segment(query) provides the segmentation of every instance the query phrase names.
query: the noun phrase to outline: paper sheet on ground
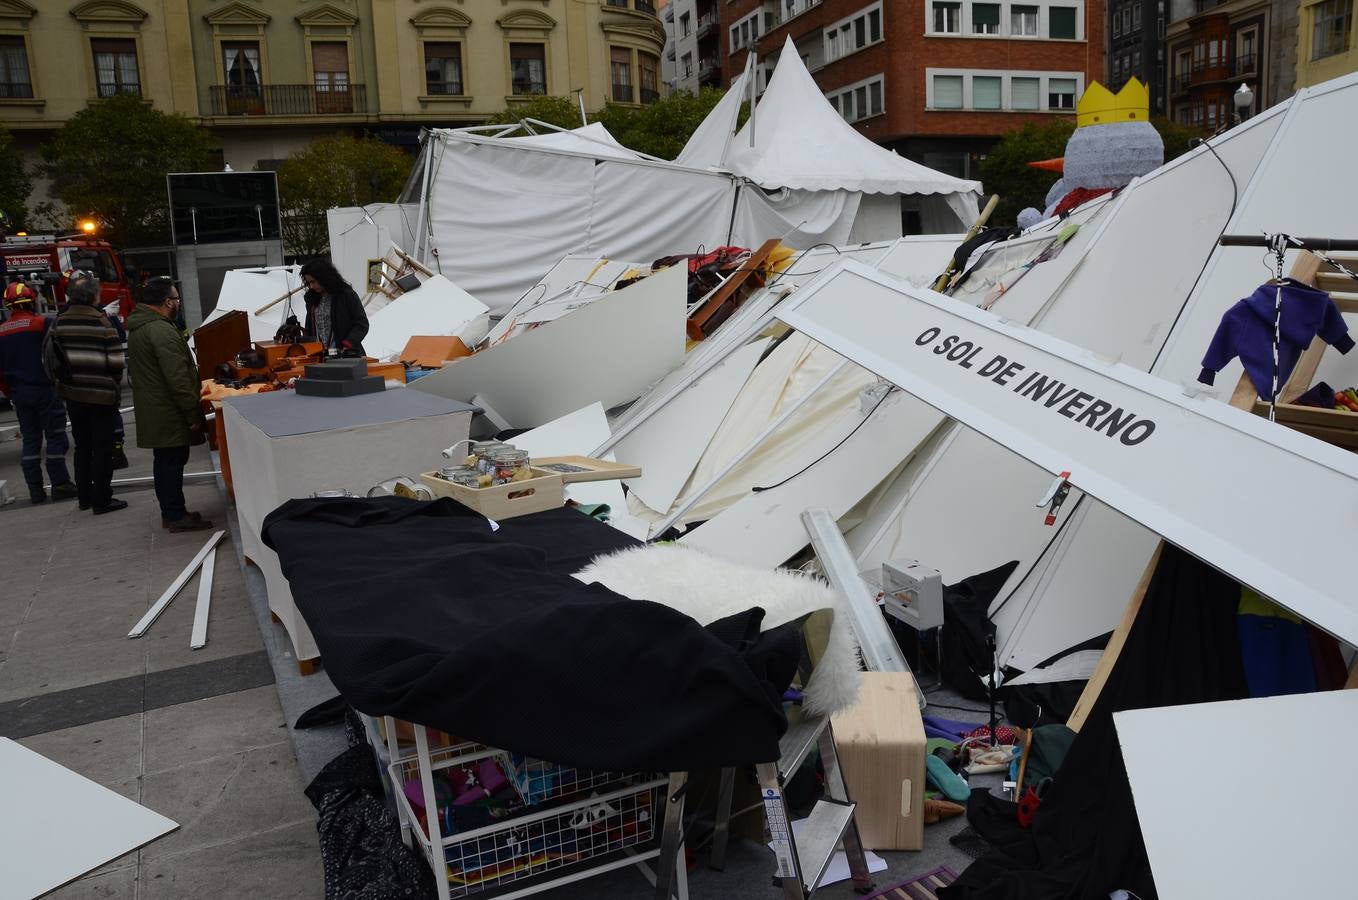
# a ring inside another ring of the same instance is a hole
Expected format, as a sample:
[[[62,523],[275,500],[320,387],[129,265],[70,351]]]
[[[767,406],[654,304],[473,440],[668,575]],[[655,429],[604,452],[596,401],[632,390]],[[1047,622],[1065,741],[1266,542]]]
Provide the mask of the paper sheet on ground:
[[[180,827],[175,822],[36,753],[7,738],[0,738],[0,859],[0,894],[6,897],[37,897]]]
[[[818,889],[836,883],[847,880],[852,877],[844,850],[837,850],[828,865],[824,874],[816,887]],[[869,874],[884,871],[888,868],[887,862],[875,853],[871,851],[865,851]],[[806,819],[794,820],[792,824],[794,837],[799,837]],[[770,843],[769,850],[773,849]]]

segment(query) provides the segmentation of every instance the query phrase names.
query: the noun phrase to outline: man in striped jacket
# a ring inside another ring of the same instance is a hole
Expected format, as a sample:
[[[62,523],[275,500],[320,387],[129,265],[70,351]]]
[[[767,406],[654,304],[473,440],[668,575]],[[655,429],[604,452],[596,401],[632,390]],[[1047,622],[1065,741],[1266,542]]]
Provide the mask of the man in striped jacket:
[[[111,488],[115,420],[118,414],[125,361],[119,334],[103,311],[98,307],[99,287],[97,280],[87,272],[77,272],[71,278],[66,288],[67,309],[59,315],[51,330],[52,352],[44,356],[58,370],[50,372],[65,403],[74,441],[74,472],[80,510],[91,509],[98,515],[126,508],[126,501],[113,498]]]

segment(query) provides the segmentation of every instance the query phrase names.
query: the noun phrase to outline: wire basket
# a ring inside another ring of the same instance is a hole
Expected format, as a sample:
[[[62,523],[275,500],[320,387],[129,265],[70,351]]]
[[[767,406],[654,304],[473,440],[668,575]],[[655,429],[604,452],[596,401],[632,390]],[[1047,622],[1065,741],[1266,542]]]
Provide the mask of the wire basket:
[[[535,806],[550,803],[604,787],[625,780],[628,776],[618,773],[597,771],[560,765],[514,753],[505,759],[505,771],[526,805]]]

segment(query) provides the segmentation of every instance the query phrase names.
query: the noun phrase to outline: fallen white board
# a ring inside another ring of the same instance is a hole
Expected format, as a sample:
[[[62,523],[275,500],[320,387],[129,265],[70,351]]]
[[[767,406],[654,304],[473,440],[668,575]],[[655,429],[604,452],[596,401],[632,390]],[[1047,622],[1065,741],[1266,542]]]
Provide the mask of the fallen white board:
[[[419,288],[402,294],[369,316],[369,330],[362,343],[368,355],[381,360],[393,360],[398,356],[412,337],[417,335],[458,336],[470,347],[483,336],[488,326],[488,307],[441,275],[434,275],[423,282]]]
[[[1070,483],[1225,573],[1346,641],[1358,643],[1358,609],[1346,560],[1353,534],[1358,533],[1358,475],[1347,452],[1202,396],[1187,397],[1179,387],[1125,365],[1109,363],[1064,342],[923,290],[910,288],[857,263],[845,262],[817,283],[802,289],[779,309],[778,316],[790,326],[887,379],[970,428],[1053,473],[1069,472]],[[1286,523],[1285,527],[1261,528],[1259,522]],[[976,502],[977,516],[986,514],[982,501]]]
[[[595,403],[517,436],[510,442],[534,457],[573,455],[587,455],[609,436],[609,427],[602,405]],[[610,508],[609,524],[639,540],[646,540],[648,524],[628,514],[626,500],[620,481],[612,478],[597,481],[569,483],[566,487],[567,498],[584,505],[607,504]],[[614,461],[613,453],[603,458]],[[623,458],[623,462],[632,463],[631,459]]]
[[[764,338],[741,348],[723,361],[615,446],[614,452],[629,463],[642,466],[642,476],[628,481],[628,488],[653,510],[668,512],[678,497],[732,404],[758,362],[769,342]]]
[[[1340,752],[1358,741],[1358,690],[1328,692],[1114,712],[1115,725],[1157,891],[1163,900],[1306,898],[1310,900],[1338,900],[1354,896],[1352,829],[1353,806],[1358,794],[1346,778],[1325,787],[1286,777],[1280,765],[1314,737]],[[1183,749],[1220,747],[1208,765],[1186,764]]]
[[[466,402],[479,395],[517,428],[541,425],[596,401],[607,409],[640,396],[650,385],[680,365],[684,355],[687,271],[684,266],[673,266],[563,317],[451,364],[414,382],[410,388]]]
[[[43,894],[178,828],[179,824],[48,759],[7,738],[0,738],[0,849],[0,896],[29,899]]]

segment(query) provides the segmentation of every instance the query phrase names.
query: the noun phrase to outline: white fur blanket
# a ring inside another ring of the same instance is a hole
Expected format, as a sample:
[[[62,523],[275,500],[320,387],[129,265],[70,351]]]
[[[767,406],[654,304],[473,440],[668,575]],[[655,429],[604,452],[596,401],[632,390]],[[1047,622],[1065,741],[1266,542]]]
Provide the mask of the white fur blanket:
[[[598,557],[574,576],[585,583],[598,583],[623,596],[655,602],[687,614],[703,626],[757,606],[766,611],[761,630],[767,631],[819,610],[829,609],[834,616],[826,651],[806,685],[804,709],[811,715],[825,715],[855,703],[860,680],[857,646],[847,616],[839,614],[834,589],[815,578],[790,570],[768,570],[739,565],[677,544],[639,546]]]

